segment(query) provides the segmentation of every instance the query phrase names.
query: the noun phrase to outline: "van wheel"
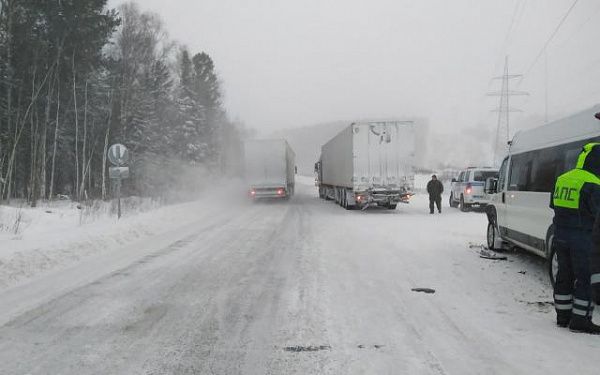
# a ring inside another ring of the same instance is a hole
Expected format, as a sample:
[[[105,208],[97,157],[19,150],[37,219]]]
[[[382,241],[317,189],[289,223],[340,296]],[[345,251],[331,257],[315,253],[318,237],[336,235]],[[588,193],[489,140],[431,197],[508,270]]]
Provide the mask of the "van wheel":
[[[554,289],[556,281],[556,277],[558,270],[558,261],[556,252],[556,248],[553,244],[554,238],[554,229],[552,226],[548,231],[546,242],[546,250],[548,266],[548,271],[551,284]]]
[[[495,223],[491,221],[488,223],[487,232],[487,245],[490,250],[500,250],[495,247],[495,243],[497,239],[497,235],[498,235]]]
[[[455,208],[457,208],[458,207],[458,203],[456,202],[454,198],[454,197],[452,192],[449,199],[449,203],[450,207]]]
[[[464,198],[462,195],[460,199],[459,207],[462,212],[466,212],[469,211],[470,207],[464,202]]]
[[[386,208],[391,210],[395,210],[397,206],[397,204],[388,204],[386,207]]]

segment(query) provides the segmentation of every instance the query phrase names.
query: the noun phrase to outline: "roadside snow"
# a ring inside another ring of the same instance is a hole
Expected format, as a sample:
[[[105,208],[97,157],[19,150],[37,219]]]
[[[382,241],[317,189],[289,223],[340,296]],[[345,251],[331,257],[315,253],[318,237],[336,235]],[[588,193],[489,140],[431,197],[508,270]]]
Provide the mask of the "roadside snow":
[[[24,206],[0,206],[0,290],[52,270],[63,268],[77,263],[87,257],[112,251],[150,236],[160,235],[199,218],[207,206],[215,206],[226,193],[234,191],[234,196],[239,195],[239,181],[220,184],[227,187],[226,191],[207,190],[206,198],[191,202],[160,207],[157,203],[147,199],[129,198],[123,202],[123,217],[118,220],[111,202],[95,203],[93,207],[86,207],[70,201],[60,201],[42,204],[35,208]]]

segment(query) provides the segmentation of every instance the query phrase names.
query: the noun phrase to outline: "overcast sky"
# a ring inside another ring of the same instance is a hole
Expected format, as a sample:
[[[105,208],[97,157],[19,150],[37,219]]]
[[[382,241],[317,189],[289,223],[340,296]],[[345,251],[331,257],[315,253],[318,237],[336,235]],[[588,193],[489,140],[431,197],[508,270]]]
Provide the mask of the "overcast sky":
[[[172,38],[188,46],[192,52],[206,51],[213,57],[225,90],[225,104],[228,112],[256,129],[267,130],[307,125],[335,120],[372,117],[413,116],[428,118],[433,131],[447,132],[454,128],[495,125],[496,115],[489,112],[497,103],[497,98],[487,97],[486,92],[499,88],[499,82],[490,81],[491,77],[502,74],[504,56],[508,54],[511,73],[527,73],[523,80],[513,82],[532,95],[513,99],[513,104],[525,111],[514,118],[517,123],[528,116],[545,114],[545,55],[532,65],[548,39],[574,0],[334,0],[137,0],[141,8],[160,14]],[[547,49],[549,119],[600,103],[600,51],[598,47],[600,4],[599,0],[579,0]],[[109,5],[114,6],[122,2],[111,0]]]

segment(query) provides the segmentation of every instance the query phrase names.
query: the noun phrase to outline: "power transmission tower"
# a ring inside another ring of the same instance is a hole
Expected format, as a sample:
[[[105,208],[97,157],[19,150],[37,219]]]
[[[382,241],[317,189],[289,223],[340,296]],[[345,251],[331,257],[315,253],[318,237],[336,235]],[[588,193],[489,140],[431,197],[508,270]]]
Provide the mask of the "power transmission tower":
[[[515,96],[528,95],[528,92],[511,90],[510,85],[511,80],[520,78],[523,76],[519,74],[509,74],[508,63],[508,55],[505,58],[504,72],[502,76],[494,77],[494,79],[501,80],[501,87],[500,91],[492,92],[488,93],[489,96],[500,96],[500,101],[499,106],[492,112],[498,112],[498,117],[496,133],[494,144],[494,159],[493,159],[495,166],[498,166],[503,157],[508,151],[508,146],[510,130],[510,112],[520,112],[520,110],[510,106],[510,97]]]

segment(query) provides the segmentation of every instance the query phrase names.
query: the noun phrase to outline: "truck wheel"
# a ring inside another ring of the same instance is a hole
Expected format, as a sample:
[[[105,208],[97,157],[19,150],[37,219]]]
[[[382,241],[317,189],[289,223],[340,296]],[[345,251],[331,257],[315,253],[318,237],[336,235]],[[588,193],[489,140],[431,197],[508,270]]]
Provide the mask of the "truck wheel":
[[[354,205],[349,204],[347,199],[346,198],[346,203],[344,207],[347,210],[353,210],[357,207]]]
[[[460,210],[463,212],[468,212],[470,208],[464,201],[464,197],[461,195],[459,206]]]

